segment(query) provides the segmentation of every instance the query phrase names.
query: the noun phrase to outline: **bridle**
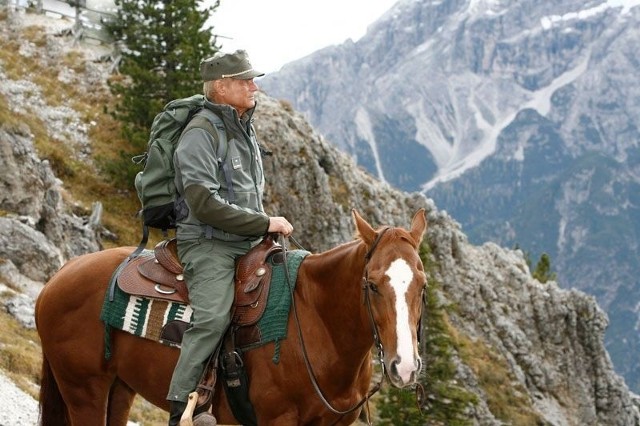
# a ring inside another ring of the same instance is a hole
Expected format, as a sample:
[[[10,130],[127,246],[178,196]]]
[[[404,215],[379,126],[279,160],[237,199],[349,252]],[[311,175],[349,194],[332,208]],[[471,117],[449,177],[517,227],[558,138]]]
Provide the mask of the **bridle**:
[[[365,302],[372,328],[374,343],[377,349],[378,360],[382,370],[379,381],[370,389],[366,396],[349,408],[345,410],[338,410],[327,400],[318,383],[309,360],[303,338],[292,286],[290,282],[287,264],[285,238],[280,234],[281,243],[283,250],[283,258],[286,280],[289,287],[297,331],[306,368],[311,381],[317,394],[327,409],[333,413],[341,416],[335,423],[339,422],[343,416],[350,413],[359,408],[364,404],[381,388],[386,372],[384,361],[384,349],[382,344],[377,326],[373,317],[373,313],[369,291],[377,292],[376,284],[369,280],[367,266],[376,248],[383,236],[391,227],[384,227],[379,233],[370,248],[365,255],[365,264],[362,289],[363,288],[365,296]],[[368,424],[371,425],[368,415],[367,417]],[[294,240],[297,246],[301,246]]]

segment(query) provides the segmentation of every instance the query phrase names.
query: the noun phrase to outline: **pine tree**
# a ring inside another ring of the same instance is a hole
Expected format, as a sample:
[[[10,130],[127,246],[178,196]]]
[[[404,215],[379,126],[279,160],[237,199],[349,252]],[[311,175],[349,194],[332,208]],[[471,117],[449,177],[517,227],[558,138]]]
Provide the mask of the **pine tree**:
[[[202,87],[199,72],[200,61],[212,55],[219,49],[211,28],[205,28],[205,24],[219,5],[219,1],[214,2],[212,6],[204,7],[201,0],[115,0],[117,15],[113,21],[106,23],[107,28],[121,47],[121,59],[119,70],[123,75],[121,79],[112,79],[111,90],[118,98],[118,104],[113,114],[123,125],[124,138],[131,143],[131,152],[120,152],[121,163],[109,166],[113,171],[114,183],[129,188],[136,172],[131,162],[131,156],[146,151],[150,126],[155,116],[169,100],[201,93]]]
[[[547,253],[543,253],[540,258],[533,272],[532,273],[532,277],[536,279],[541,283],[545,283],[550,280],[556,280],[556,273],[551,272],[551,263],[549,255]]]
[[[545,283],[550,280],[556,280],[557,276],[556,272],[551,272],[551,262],[550,257],[547,253],[543,253],[537,263],[534,269],[532,271],[532,266],[531,254],[527,251],[524,251],[520,248],[519,244],[515,243],[514,250],[519,250],[523,251],[524,260],[531,271],[531,276],[536,279],[541,283]]]

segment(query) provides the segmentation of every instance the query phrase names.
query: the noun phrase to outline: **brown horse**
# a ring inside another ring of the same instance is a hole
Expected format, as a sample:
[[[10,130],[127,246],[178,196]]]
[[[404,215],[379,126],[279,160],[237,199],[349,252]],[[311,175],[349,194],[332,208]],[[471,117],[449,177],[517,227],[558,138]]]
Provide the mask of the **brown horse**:
[[[377,345],[389,380],[396,388],[414,384],[421,369],[417,340],[426,277],[417,251],[426,229],[425,213],[422,209],[415,214],[409,231],[402,228],[386,227],[375,230],[354,210],[353,215],[359,238],[322,253],[308,255],[300,267],[294,293],[294,308],[289,317],[287,338],[281,342],[279,364],[272,362],[273,348],[270,344],[245,352],[244,358],[250,385],[249,393],[259,425],[307,425],[350,424],[356,420],[370,391],[372,372],[372,346]],[[167,389],[180,350],[115,329],[111,336],[112,356],[105,360],[104,326],[99,317],[111,274],[132,249],[116,248],[81,256],[70,261],[45,285],[38,298],[35,310],[36,322],[42,345],[43,361],[40,406],[41,423],[46,426],[125,425],[134,396],[138,394],[160,408],[168,410]],[[212,411],[221,424],[237,424],[218,380]]]

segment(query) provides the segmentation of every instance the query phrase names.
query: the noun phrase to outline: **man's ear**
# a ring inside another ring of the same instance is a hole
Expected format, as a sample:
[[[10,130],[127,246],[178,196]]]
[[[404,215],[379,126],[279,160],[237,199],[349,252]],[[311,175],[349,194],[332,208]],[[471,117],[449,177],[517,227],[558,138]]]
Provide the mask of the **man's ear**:
[[[220,94],[224,94],[226,90],[226,85],[223,80],[224,79],[213,80],[213,86],[215,93]]]

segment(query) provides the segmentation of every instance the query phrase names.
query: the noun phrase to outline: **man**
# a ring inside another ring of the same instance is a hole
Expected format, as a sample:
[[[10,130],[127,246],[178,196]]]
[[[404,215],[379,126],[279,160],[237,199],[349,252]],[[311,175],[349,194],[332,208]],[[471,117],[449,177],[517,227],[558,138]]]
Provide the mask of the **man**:
[[[219,116],[224,125],[228,142],[227,153],[221,165],[217,157],[218,135],[198,127],[187,127],[182,135],[174,156],[176,188],[185,199],[181,203],[176,236],[179,256],[183,265],[193,311],[192,324],[184,335],[180,356],[174,371],[167,399],[171,402],[169,425],[178,425],[190,392],[194,391],[203,373],[206,361],[218,344],[230,321],[230,312],[234,296],[234,261],[259,242],[267,232],[290,235],[294,227],[283,217],[270,217],[265,214],[262,204],[264,181],[261,153],[251,122],[256,103],[255,94],[258,88],[253,78],[265,75],[253,69],[245,51],[238,50],[232,53],[219,53],[201,62],[200,71],[204,82],[205,108],[197,114],[207,117]]]

